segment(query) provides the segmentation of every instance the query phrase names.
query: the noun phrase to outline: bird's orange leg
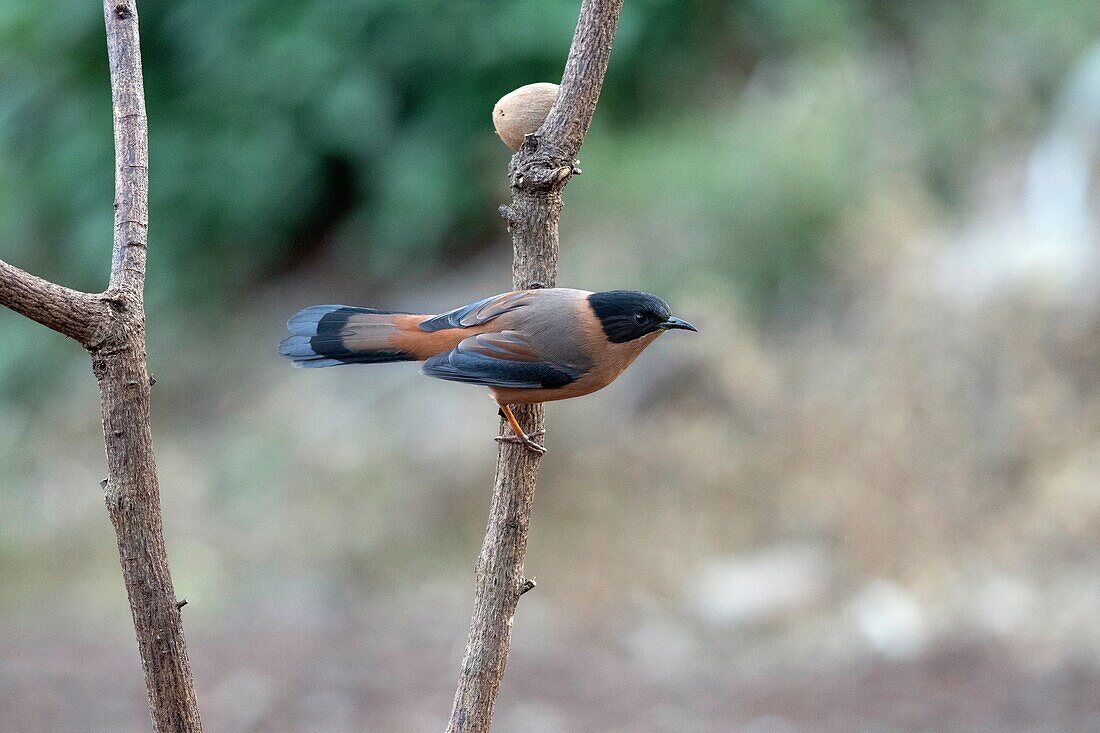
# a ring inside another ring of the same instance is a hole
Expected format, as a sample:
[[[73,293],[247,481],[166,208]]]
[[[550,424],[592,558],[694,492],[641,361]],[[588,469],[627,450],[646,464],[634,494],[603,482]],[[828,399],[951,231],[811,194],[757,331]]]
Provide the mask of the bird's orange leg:
[[[541,455],[547,452],[547,449],[537,443],[525,433],[507,404],[498,402],[502,414],[509,422],[514,432],[514,436],[498,436],[494,439],[500,442],[512,442],[521,444],[530,450]],[[545,433],[544,429],[540,429],[532,435],[539,436]]]

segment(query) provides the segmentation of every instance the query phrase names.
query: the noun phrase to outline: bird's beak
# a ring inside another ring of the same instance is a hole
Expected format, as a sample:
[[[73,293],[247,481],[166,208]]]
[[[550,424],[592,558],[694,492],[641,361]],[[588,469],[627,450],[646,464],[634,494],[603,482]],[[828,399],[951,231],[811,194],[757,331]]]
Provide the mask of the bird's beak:
[[[698,332],[697,328],[691,324],[681,319],[674,317],[667,318],[667,320],[660,324],[662,329],[666,330],[679,329]]]

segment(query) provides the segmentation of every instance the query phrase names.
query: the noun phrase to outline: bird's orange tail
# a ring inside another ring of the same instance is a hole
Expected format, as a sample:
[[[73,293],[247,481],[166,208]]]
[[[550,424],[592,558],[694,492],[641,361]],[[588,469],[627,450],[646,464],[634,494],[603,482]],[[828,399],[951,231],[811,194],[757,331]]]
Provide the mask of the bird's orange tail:
[[[294,362],[295,366],[311,368],[351,364],[364,364],[403,361],[421,361],[453,348],[468,334],[445,323],[438,327],[429,321],[437,316],[382,311],[368,308],[337,305],[318,305],[301,310],[286,323],[292,334],[281,343],[279,352]]]
[[[280,353],[293,360],[296,367],[323,367],[355,363],[378,363],[413,360],[417,357],[391,345],[391,339],[397,330],[395,319],[402,315],[372,309],[338,305],[320,305],[307,308],[294,315],[286,324],[292,334],[280,344]]]

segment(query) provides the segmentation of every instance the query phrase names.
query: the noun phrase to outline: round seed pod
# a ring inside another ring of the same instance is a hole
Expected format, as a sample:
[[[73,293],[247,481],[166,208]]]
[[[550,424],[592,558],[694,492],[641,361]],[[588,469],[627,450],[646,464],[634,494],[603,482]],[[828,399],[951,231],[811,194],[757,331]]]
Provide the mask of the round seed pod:
[[[517,151],[522,144],[525,135],[536,131],[546,118],[555,100],[558,89],[558,84],[540,82],[523,86],[507,94],[496,103],[493,110],[493,121],[497,134],[509,148]]]

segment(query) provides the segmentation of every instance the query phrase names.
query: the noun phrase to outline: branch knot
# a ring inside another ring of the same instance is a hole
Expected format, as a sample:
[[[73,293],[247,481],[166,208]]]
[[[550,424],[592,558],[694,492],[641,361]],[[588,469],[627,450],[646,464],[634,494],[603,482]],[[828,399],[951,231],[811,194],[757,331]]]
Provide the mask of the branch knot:
[[[546,194],[560,191],[576,171],[573,161],[562,156],[547,154],[549,149],[545,148],[541,151],[529,153],[524,149],[513,158],[510,174],[510,181],[513,188],[528,194]]]

